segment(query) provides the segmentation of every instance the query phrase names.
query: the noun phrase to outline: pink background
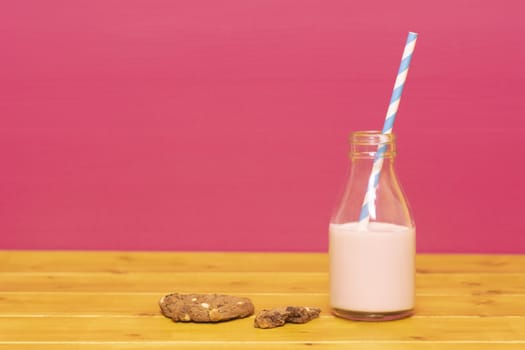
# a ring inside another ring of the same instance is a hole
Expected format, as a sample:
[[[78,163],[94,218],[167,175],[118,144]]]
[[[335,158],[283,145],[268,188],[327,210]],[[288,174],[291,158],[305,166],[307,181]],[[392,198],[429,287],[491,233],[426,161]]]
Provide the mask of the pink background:
[[[62,1],[16,0],[0,4],[0,249],[81,249],[326,251],[328,220],[347,167],[347,135],[353,130],[381,128],[407,31],[418,31],[420,36],[394,131],[399,137],[398,171],[416,217],[419,252],[492,252],[525,253],[525,192],[523,165],[525,142],[525,48],[524,1],[358,1],[254,0],[204,1],[110,0]]]

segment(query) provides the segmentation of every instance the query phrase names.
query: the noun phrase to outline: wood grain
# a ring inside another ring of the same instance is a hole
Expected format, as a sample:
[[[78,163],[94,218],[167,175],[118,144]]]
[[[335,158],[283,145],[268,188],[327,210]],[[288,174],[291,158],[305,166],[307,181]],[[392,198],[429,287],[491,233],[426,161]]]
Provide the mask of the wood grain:
[[[237,349],[301,349],[314,347],[322,349],[467,349],[505,349],[512,350],[525,348],[525,276],[523,256],[443,255],[417,256],[417,313],[411,318],[394,322],[368,323],[346,321],[330,315],[328,299],[327,255],[323,254],[278,253],[274,254],[248,253],[141,253],[119,252],[0,252],[0,349],[120,349]],[[305,325],[290,325],[272,330],[253,329],[253,317],[221,324],[191,324],[175,323],[159,314],[158,298],[171,291],[188,292],[223,292],[251,297],[258,309],[290,304],[318,306],[323,310],[321,317]]]
[[[518,341],[436,341],[389,341],[385,342],[369,341],[309,342],[291,342],[283,341],[261,342],[221,342],[217,341],[211,342],[190,342],[186,343],[175,341],[165,341],[161,342],[145,341],[117,342],[85,342],[76,341],[72,342],[20,342],[0,343],[0,350],[68,350],[72,349],[81,350],[101,349],[108,350],[136,350],[151,349],[160,350],[183,349],[197,350],[210,349],[251,349],[255,350],[272,349],[302,350],[311,349],[336,350],[342,349],[363,350],[456,350],[523,350],[525,343]]]
[[[452,317],[434,318],[411,318],[399,321],[380,324],[359,322],[352,322],[334,317],[327,317],[314,320],[304,325],[290,325],[270,330],[253,328],[253,317],[229,322],[212,324],[175,323],[168,319],[159,317],[80,318],[60,317],[38,317],[32,318],[4,317],[3,331],[0,335],[0,341],[53,341],[59,339],[65,341],[149,341],[212,342],[216,341],[227,342],[270,342],[275,340],[292,342],[365,341],[496,341],[511,340],[525,342],[525,318],[491,317],[456,318]]]

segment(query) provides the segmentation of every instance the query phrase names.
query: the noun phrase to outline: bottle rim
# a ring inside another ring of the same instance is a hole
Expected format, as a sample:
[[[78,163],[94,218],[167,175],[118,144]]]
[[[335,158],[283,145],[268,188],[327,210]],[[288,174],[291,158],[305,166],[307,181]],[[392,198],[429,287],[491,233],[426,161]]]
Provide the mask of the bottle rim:
[[[378,145],[383,144],[394,143],[396,138],[395,134],[391,133],[387,134],[383,134],[380,130],[365,130],[363,131],[355,131],[350,134],[350,143],[358,145]]]
[[[395,135],[391,133],[387,134],[383,134],[381,131],[375,130],[367,130],[363,131],[356,131],[351,133],[350,140],[351,147],[350,156],[353,159],[375,159],[378,149],[383,148],[381,153],[383,158],[386,158],[390,159],[396,156]]]

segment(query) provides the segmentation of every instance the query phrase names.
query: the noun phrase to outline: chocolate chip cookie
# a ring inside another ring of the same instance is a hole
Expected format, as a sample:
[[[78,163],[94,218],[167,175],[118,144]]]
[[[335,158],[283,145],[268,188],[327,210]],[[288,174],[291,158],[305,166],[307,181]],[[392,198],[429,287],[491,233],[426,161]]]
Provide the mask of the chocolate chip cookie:
[[[173,293],[162,297],[159,302],[162,313],[176,322],[217,322],[226,321],[238,318],[243,318],[252,315],[254,311],[254,306],[250,299],[246,298],[227,295],[215,294],[185,294]]]

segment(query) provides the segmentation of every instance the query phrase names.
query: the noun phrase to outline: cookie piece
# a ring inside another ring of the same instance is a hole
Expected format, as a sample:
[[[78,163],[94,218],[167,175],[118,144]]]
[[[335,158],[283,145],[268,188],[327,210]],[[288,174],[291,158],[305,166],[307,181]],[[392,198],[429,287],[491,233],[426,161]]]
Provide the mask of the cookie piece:
[[[287,322],[292,323],[300,324],[308,322],[313,319],[318,317],[321,311],[319,308],[309,307],[301,307],[290,306],[286,307],[271,309],[264,309],[257,314],[254,321],[254,327],[266,329],[282,326]]]
[[[228,295],[212,294],[185,294],[173,293],[162,297],[159,302],[162,313],[176,322],[217,322],[226,321],[238,318],[243,318],[252,315],[254,311],[254,306],[250,299]]]
[[[269,309],[271,310],[264,309],[257,313],[254,322],[254,327],[259,328],[263,328],[263,329],[279,327],[284,325],[290,313],[286,311],[286,308],[277,308],[275,309]]]
[[[285,322],[300,324],[306,323],[318,317],[319,317],[321,311],[320,308],[310,307],[301,307],[287,306],[286,311],[290,313],[288,317]]]

